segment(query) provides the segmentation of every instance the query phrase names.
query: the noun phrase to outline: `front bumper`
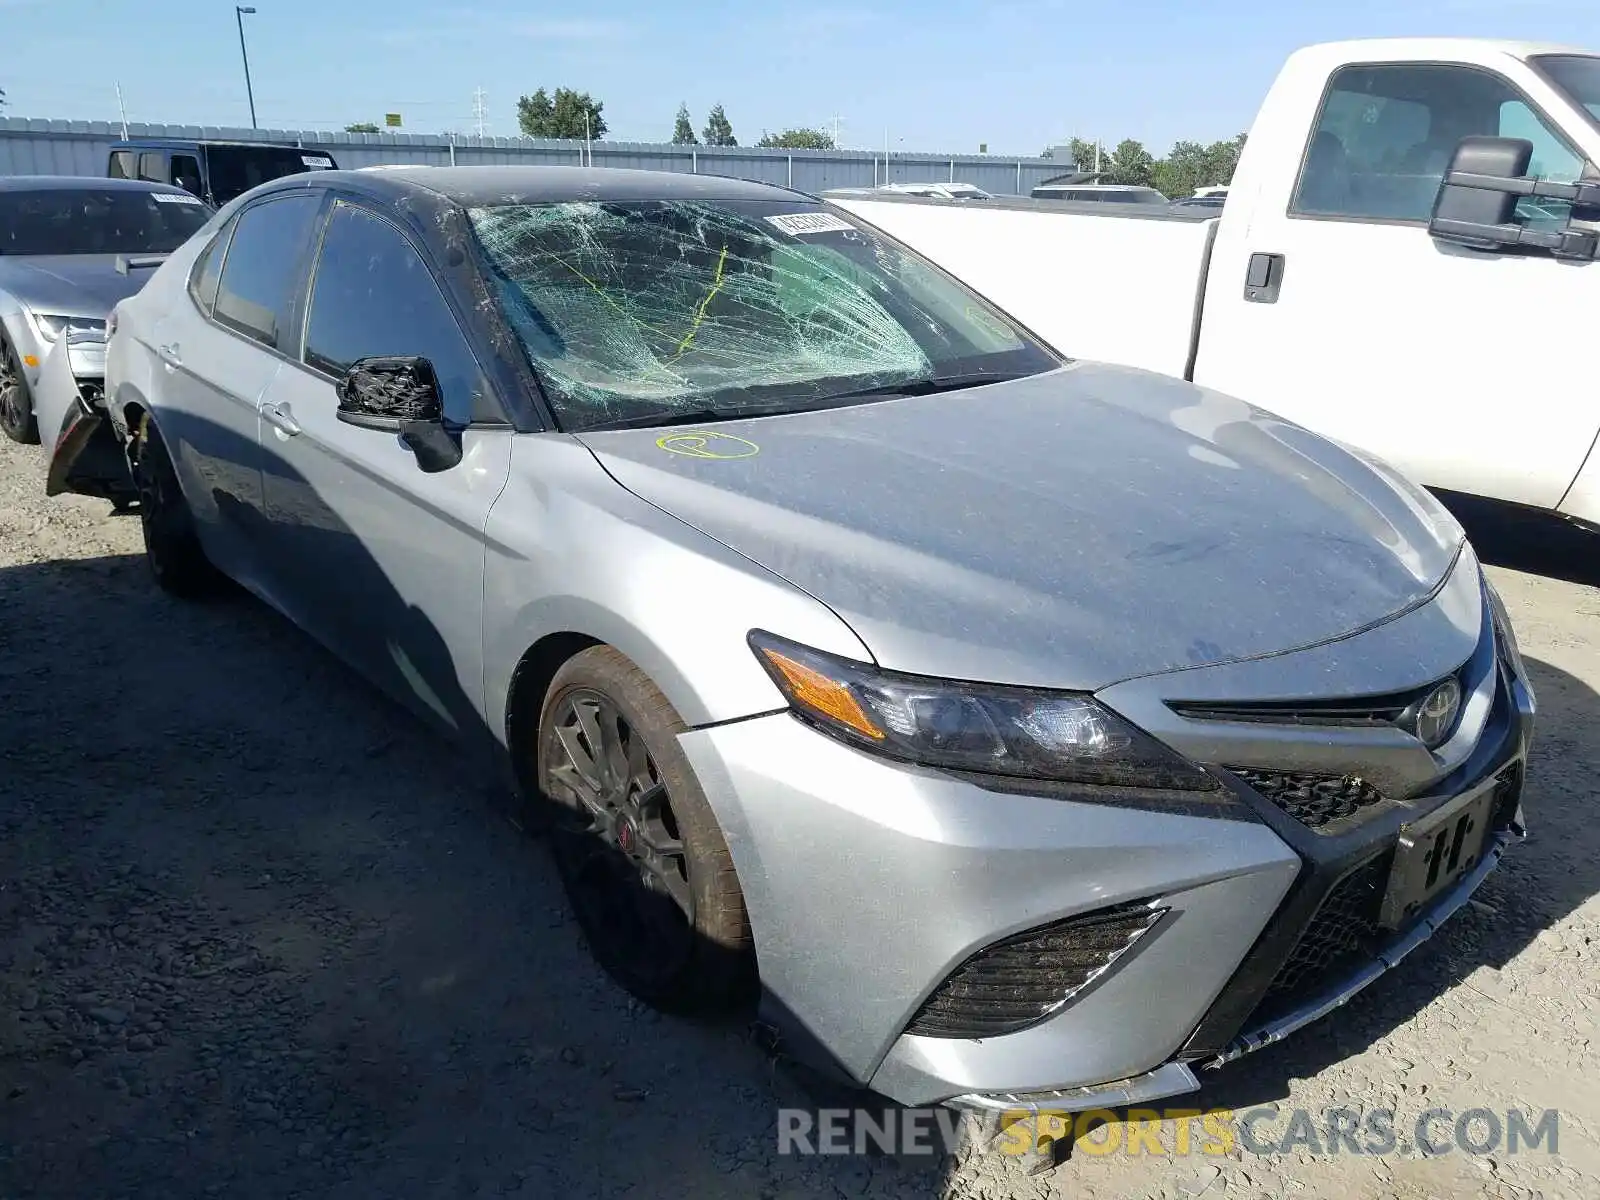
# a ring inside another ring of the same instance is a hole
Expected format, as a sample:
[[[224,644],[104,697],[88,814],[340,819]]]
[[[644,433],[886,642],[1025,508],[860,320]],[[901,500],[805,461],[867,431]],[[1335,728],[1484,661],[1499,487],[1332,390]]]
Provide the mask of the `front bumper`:
[[[971,782],[882,760],[842,745],[782,713],[685,733],[682,743],[725,832],[744,889],[765,989],[764,1010],[796,1053],[903,1103],[1068,1109],[1138,1102],[1193,1089],[1197,1067],[1218,1065],[1271,1042],[1339,1005],[1412,950],[1466,900],[1521,831],[1520,782],[1534,711],[1528,683],[1499,657],[1481,605],[1476,561],[1468,561],[1455,581],[1420,610],[1341,645],[1241,666],[1125,685],[1102,696],[1201,762],[1328,762],[1329,742],[1354,774],[1360,737],[1327,737],[1323,730],[1229,730],[1164,728],[1143,701],[1170,688],[1292,696],[1267,684],[1270,673],[1299,682],[1339,675],[1318,665],[1373,659],[1366,677],[1417,686],[1418,661],[1463,663],[1470,687],[1462,735],[1435,753],[1403,744],[1393,729],[1367,731],[1372,772],[1407,799],[1377,806],[1349,828],[1313,831],[1240,783],[1248,820],[1207,818],[1072,798],[1050,799],[990,791]],[[1161,924],[1056,1013],[1021,1031],[982,1037],[925,1036],[907,1031],[923,1005],[972,956],[1011,936],[1075,916],[1139,902],[1169,909]],[[1307,943],[1335,897],[1346,903],[1356,869],[1382,871],[1402,825],[1503,772],[1512,780],[1481,862],[1394,933],[1365,939],[1360,953],[1307,964]],[[1436,777],[1403,791],[1420,749]],[[1248,742],[1257,760],[1235,757]]]

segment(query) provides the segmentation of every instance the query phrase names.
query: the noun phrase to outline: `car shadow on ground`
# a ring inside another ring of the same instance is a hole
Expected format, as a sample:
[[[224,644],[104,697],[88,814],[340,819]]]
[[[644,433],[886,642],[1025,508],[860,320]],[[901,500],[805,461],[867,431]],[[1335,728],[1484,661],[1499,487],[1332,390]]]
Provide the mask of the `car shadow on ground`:
[[[19,1196],[631,1196],[939,1196],[947,1168],[940,1160],[778,1155],[777,1109],[814,1103],[738,1020],[706,1023],[663,1017],[632,1000],[592,963],[543,844],[510,827],[506,805],[466,758],[257,600],[242,594],[190,605],[156,592],[137,556],[0,568],[0,597],[9,616],[0,637],[0,1074],[6,1139],[0,1150],[0,1193]],[[455,676],[445,644],[353,539],[339,549],[344,587],[376,613],[407,614],[386,628],[422,674],[439,681]],[[440,696],[458,714],[463,696]]]

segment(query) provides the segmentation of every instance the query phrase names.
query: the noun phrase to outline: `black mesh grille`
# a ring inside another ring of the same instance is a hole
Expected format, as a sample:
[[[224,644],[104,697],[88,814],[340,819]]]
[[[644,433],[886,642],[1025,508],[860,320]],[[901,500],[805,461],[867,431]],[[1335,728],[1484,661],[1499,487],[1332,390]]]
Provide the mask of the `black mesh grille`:
[[[1386,798],[1376,787],[1357,776],[1269,771],[1234,767],[1229,770],[1281,810],[1313,830],[1347,819],[1382,802]]]
[[[1509,827],[1517,812],[1523,788],[1523,766],[1520,761],[1504,769],[1497,778],[1495,793],[1496,797],[1492,826],[1494,831],[1501,831]]]
[[[1330,890],[1261,1000],[1256,1013],[1257,1020],[1274,1016],[1315,992],[1348,969],[1353,959],[1369,956],[1369,944],[1378,932],[1378,922],[1392,855],[1385,853],[1353,869]]]
[[[1104,970],[1155,924],[1165,910],[1138,904],[1109,909],[1040,927],[995,943],[969,958],[942,983],[917,1012],[906,1032],[926,1036],[960,1038],[994,1036],[1021,1030],[1047,1017]]]

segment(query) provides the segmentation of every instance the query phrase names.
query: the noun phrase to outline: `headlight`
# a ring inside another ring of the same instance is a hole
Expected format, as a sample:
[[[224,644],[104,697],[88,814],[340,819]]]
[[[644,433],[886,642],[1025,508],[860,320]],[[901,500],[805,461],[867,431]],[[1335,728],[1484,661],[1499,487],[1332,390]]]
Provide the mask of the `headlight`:
[[[986,775],[1106,786],[1216,793],[1215,800],[1227,801],[1217,780],[1083,694],[941,680],[883,671],[869,664],[842,659],[753,630],[749,643],[797,715],[824,732],[865,750],[931,767]]]
[[[64,332],[91,334],[103,339],[106,327],[104,320],[96,318],[74,317],[34,313],[33,318],[41,336],[46,340],[53,343],[59,340]]]

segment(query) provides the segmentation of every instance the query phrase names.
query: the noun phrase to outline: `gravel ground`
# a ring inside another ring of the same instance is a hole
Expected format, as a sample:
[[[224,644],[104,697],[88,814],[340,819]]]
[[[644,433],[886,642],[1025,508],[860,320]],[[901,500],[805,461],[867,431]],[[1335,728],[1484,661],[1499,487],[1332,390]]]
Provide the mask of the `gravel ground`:
[[[970,1148],[941,1160],[779,1156],[774,1110],[816,1102],[741,1029],[701,1027],[642,1011],[591,966],[541,847],[516,835],[445,747],[254,600],[190,607],[158,595],[144,575],[137,522],[94,500],[44,498],[40,452],[0,442],[0,1198],[133,1196],[634,1197],[1175,1197],[1600,1196],[1600,1086],[1594,1030],[1600,1007],[1600,838],[1594,769],[1600,762],[1600,566],[1599,543],[1500,527],[1473,530],[1485,556],[1529,568],[1495,567],[1539,686],[1542,725],[1527,797],[1533,834],[1443,933],[1336,1015],[1208,1079],[1199,1105],[1395,1108],[1401,1130],[1424,1108],[1559,1109],[1559,1153],[1365,1157],[1329,1153],[1075,1156],[1051,1174],[1028,1175],[1018,1160]]]

